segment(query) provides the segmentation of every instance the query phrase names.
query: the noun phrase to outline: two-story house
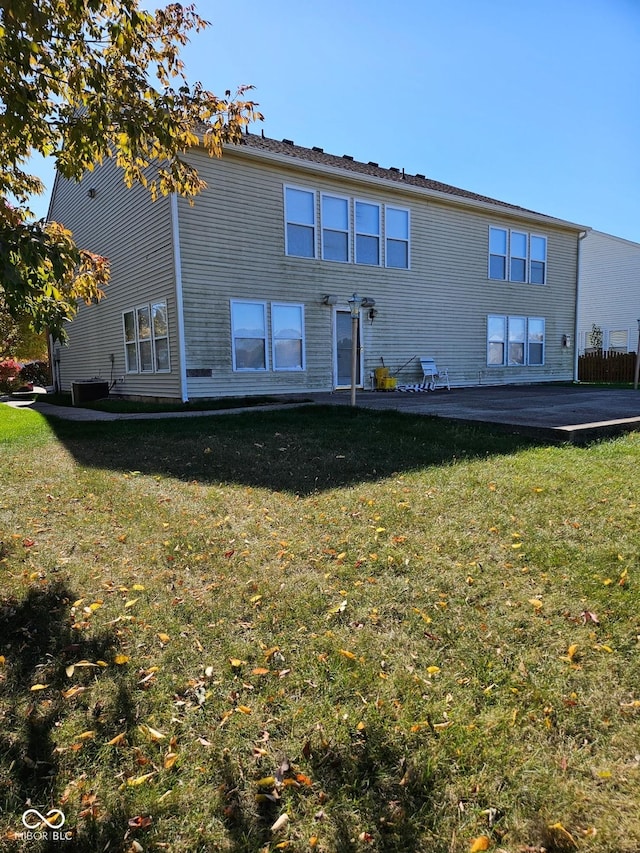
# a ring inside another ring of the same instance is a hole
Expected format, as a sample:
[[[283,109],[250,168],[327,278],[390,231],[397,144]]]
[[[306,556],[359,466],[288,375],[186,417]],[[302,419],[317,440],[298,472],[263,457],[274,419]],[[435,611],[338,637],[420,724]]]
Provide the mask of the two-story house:
[[[578,337],[577,342],[580,353],[596,349],[612,353],[636,352],[638,346],[640,309],[640,244],[604,233],[591,230],[581,246],[579,303],[578,312]]]
[[[569,380],[573,379],[579,237],[583,227],[405,172],[280,141],[248,133],[242,144],[226,147],[222,159],[210,159],[201,148],[188,153],[208,187],[193,202],[174,196],[151,202],[144,188],[126,189],[113,162],[107,161],[77,184],[56,178],[49,216],[71,228],[78,244],[110,258],[113,277],[103,301],[81,308],[69,328],[69,346],[55,346],[54,365],[58,387],[98,376],[110,381],[116,394],[188,400],[221,396],[331,391],[349,385],[352,326],[348,300],[355,293],[367,298],[358,322],[358,383],[367,388],[373,370],[383,363],[403,382],[415,382],[421,375],[418,356],[431,356],[448,369],[453,386]]]

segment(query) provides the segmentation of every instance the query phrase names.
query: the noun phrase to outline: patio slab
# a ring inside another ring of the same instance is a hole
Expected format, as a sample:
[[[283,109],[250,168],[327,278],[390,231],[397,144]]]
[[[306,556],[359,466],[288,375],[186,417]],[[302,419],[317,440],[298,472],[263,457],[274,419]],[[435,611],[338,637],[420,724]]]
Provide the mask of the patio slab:
[[[427,392],[360,392],[357,396],[357,406],[379,410],[393,410],[493,425],[500,428],[554,440],[582,442],[601,437],[640,429],[640,393],[629,389],[612,389],[592,386],[543,384],[538,385],[487,386]],[[311,395],[318,401],[349,406],[349,392],[336,392],[330,395]]]

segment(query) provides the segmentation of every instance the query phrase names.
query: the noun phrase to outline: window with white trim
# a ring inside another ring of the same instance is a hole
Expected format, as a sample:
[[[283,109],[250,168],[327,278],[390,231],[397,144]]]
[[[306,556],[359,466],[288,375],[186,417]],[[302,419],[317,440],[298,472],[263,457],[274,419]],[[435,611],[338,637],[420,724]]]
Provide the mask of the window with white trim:
[[[272,350],[272,362],[274,371],[289,371],[304,370],[304,310],[302,305],[283,303],[271,303]]]
[[[284,190],[285,200],[285,220],[286,224],[285,237],[285,250],[287,255],[310,258],[316,258],[316,195],[315,191],[285,186]]]
[[[355,201],[355,264],[380,265],[380,205],[373,203],[361,201]]]
[[[506,316],[502,315],[489,315],[487,319],[487,365],[500,367],[509,366],[540,366],[544,364],[545,326],[545,319],[538,317]]]
[[[163,373],[170,372],[169,342],[168,328],[167,305],[164,300],[138,306],[123,313],[123,326],[126,372],[130,374],[139,373]]]
[[[233,369],[239,371],[264,371],[268,370],[267,357],[266,303],[231,300],[231,311],[232,355]]]
[[[532,234],[530,238],[531,250],[530,273],[530,282],[533,284],[546,284],[546,264],[547,242],[546,237]]]
[[[528,350],[527,357],[529,365],[544,365],[544,359],[545,320],[541,318],[528,318]]]
[[[547,249],[547,237],[517,230],[489,226],[489,254],[488,275],[489,279],[534,284],[546,284]]]
[[[410,232],[409,213],[407,209],[385,206],[385,235],[386,239],[385,254],[385,262],[387,267],[409,269],[409,236]]]
[[[510,238],[510,280],[514,282],[520,282],[525,283],[527,279],[528,245],[528,237],[527,233],[515,231],[511,231]]]
[[[230,306],[231,312],[232,365],[234,371],[301,371],[305,369],[305,347],[304,308],[303,304],[244,300],[231,300]],[[271,362],[269,363],[267,352],[271,351]]]
[[[629,336],[627,330],[610,330],[608,336],[608,346],[609,352],[620,353],[628,353],[628,340]]]
[[[350,227],[349,198],[323,194],[321,198],[322,238],[322,259],[343,262],[348,262],[350,253],[349,246]]]

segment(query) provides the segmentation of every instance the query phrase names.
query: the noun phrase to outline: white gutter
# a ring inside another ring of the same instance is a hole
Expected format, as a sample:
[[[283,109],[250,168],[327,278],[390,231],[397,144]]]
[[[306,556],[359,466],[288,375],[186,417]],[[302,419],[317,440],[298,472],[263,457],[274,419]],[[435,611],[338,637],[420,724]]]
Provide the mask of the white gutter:
[[[174,266],[177,324],[181,399],[183,403],[188,402],[186,363],[185,328],[184,317],[183,290],[178,211],[178,202],[176,193],[172,193],[170,197],[170,204]]]
[[[574,347],[574,374],[573,381],[578,383],[579,361],[579,321],[580,301],[581,247],[582,241],[589,232],[590,229],[582,232],[578,235],[577,246],[576,290],[575,309]]]

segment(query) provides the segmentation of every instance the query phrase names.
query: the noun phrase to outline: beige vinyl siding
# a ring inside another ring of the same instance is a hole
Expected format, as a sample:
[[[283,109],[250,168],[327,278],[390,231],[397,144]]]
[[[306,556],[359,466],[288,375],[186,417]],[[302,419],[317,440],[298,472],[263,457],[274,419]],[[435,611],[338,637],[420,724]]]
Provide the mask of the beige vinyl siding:
[[[112,160],[108,160],[86,175],[80,185],[56,178],[49,218],[61,222],[72,231],[78,246],[108,257],[111,267],[111,280],[100,303],[88,305],[81,303],[76,317],[68,326],[69,346],[55,348],[59,354],[61,387],[68,391],[72,382],[97,377],[115,382],[112,393],[169,398],[180,398],[179,348],[173,248],[169,198],[161,198],[152,203],[147,191],[138,185],[128,190]],[[167,373],[126,374],[122,313],[141,305],[161,301],[167,302],[171,372]],[[90,188],[95,190],[95,198],[90,198],[87,193]]]
[[[365,385],[382,360],[394,372],[411,358],[428,355],[447,366],[453,383],[459,385],[573,378],[572,352],[561,347],[562,334],[574,334],[577,231],[536,217],[508,214],[501,210],[474,210],[459,201],[438,200],[400,186],[307,167],[228,151],[221,160],[210,160],[200,153],[193,154],[199,170],[209,186],[192,207],[179,200],[180,238],[184,292],[187,370],[212,370],[212,377],[188,378],[189,396],[331,390],[333,382],[333,337],[334,309],[321,303],[322,294],[335,294],[344,309],[352,292],[376,299],[377,315],[373,323],[363,314]],[[395,269],[286,256],[284,243],[283,184],[317,191],[317,225],[320,229],[320,192],[327,192],[356,199],[408,208],[411,214],[410,270]],[[306,372],[233,372],[229,306],[233,298],[305,304]],[[541,286],[488,280],[488,227],[493,224],[547,236],[547,285]],[[546,358],[543,367],[488,368],[486,362],[486,323],[488,313],[546,318]],[[420,376],[417,358],[399,374],[399,381],[415,382]]]
[[[590,231],[581,243],[581,264],[579,310],[579,349],[589,345],[588,336],[594,323],[603,330],[603,349],[609,349],[611,332],[626,332],[628,351],[635,351],[638,343],[638,327],[637,320],[640,315],[640,244],[600,232]]]

